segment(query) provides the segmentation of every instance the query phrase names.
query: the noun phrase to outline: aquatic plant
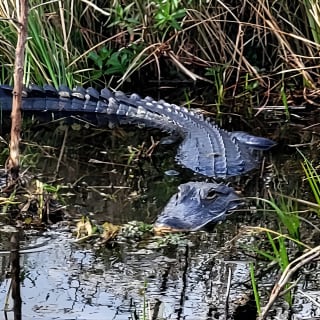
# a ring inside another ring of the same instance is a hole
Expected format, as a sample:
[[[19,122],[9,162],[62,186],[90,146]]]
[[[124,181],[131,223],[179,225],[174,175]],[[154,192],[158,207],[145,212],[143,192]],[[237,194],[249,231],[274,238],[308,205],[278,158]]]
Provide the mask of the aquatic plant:
[[[264,199],[260,199],[266,204],[273,209],[279,220],[279,230],[275,231],[268,228],[258,227],[249,227],[253,232],[266,233],[266,241],[262,241],[260,246],[251,249],[259,256],[272,262],[276,262],[281,272],[281,278],[275,285],[271,293],[269,301],[264,308],[260,309],[261,305],[258,290],[256,275],[252,264],[250,267],[251,281],[256,304],[259,315],[259,319],[265,319],[268,312],[274,302],[280,295],[284,295],[286,300],[290,304],[292,303],[294,291],[292,290],[294,287],[293,276],[303,265],[309,263],[320,255],[319,247],[313,247],[313,243],[309,244],[309,240],[303,242],[300,238],[300,232],[301,224],[305,223],[319,232],[318,227],[299,215],[298,204],[309,207],[313,211],[319,206],[320,184],[319,176],[316,169],[310,160],[299,150],[298,151],[303,159],[302,166],[305,173],[306,179],[309,183],[313,195],[316,201],[316,204],[303,200],[281,195],[275,199],[270,193],[270,200]],[[298,258],[292,258],[299,253]]]
[[[249,266],[251,282],[254,296],[254,298],[256,305],[258,315],[262,314],[261,313],[260,298],[260,296],[258,290],[257,283],[255,275],[254,264],[252,263],[251,262]]]
[[[206,75],[209,76],[213,77],[213,82],[215,86],[215,90],[217,93],[215,100],[216,104],[216,111],[218,115],[220,114],[221,110],[222,109],[220,109],[224,102],[224,97],[225,93],[224,82],[225,84],[224,76],[227,66],[223,67],[224,66],[219,66],[217,67],[212,67],[207,69]]]
[[[320,176],[317,171],[312,162],[298,149],[297,149],[300,154],[303,158],[302,167],[305,173],[306,179],[309,183],[312,193],[315,199],[317,204],[320,205]]]

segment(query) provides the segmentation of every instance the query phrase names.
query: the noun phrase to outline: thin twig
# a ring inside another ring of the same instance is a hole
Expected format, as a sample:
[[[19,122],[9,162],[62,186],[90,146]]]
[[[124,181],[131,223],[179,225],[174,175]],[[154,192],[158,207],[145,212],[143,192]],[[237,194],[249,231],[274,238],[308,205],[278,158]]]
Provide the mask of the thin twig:
[[[28,4],[26,0],[17,1],[17,11],[19,24],[16,25],[18,32],[18,37],[16,49],[15,62],[14,80],[13,101],[11,117],[11,128],[10,149],[10,153],[5,166],[8,173],[8,184],[12,186],[19,177],[19,158],[20,154],[19,149],[21,126],[21,120],[22,122],[21,113],[22,94],[23,86],[24,62],[25,45],[27,40],[27,26],[28,8]]]
[[[225,309],[225,313],[226,317],[228,315],[228,311],[229,299],[231,286],[232,274],[232,270],[230,266],[229,265],[228,272],[228,277],[226,293],[226,298]]]
[[[66,126],[63,140],[59,156],[56,168],[55,174],[57,175],[57,174],[59,170],[61,161],[64,153],[66,142],[68,134],[68,126]]]

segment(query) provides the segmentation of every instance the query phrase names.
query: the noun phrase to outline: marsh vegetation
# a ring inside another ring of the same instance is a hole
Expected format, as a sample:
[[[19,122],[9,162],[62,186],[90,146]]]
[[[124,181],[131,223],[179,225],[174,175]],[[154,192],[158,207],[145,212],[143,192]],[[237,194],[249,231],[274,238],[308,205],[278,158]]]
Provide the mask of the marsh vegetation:
[[[94,87],[98,89],[106,86],[124,91],[150,95],[189,107],[201,108],[227,130],[243,130],[274,139],[279,145],[267,156],[262,172],[233,183],[249,198],[245,209],[232,215],[227,222],[203,232],[164,240],[150,235],[128,238],[99,246],[93,245],[91,240],[76,247],[61,246],[59,250],[69,252],[72,271],[84,267],[84,274],[77,273],[80,285],[75,291],[86,291],[82,301],[94,313],[92,305],[101,308],[102,294],[93,303],[89,297],[94,287],[101,291],[99,273],[103,273],[109,304],[103,307],[135,319],[160,317],[159,307],[167,303],[163,318],[201,319],[219,317],[235,319],[259,317],[293,319],[302,315],[311,318],[319,317],[318,243],[319,233],[320,187],[318,154],[319,113],[320,6],[318,1],[196,1],[192,0],[154,1],[51,1],[43,3],[31,0],[29,4],[28,29],[24,76],[25,83]],[[120,225],[136,219],[150,224],[178,184],[191,177],[174,163],[174,149],[153,148],[155,141],[161,140],[162,133],[139,130],[112,130],[66,120],[49,123],[25,118],[21,165],[34,175],[41,175],[45,187],[33,186],[33,192],[48,195],[65,208],[72,230],[85,211],[98,227],[108,220]],[[49,207],[45,197],[36,198],[36,210],[32,204],[33,195],[14,191],[1,193],[2,225],[12,224],[24,229],[47,229],[52,219],[43,215]],[[0,3],[0,83],[12,84],[17,36],[16,2],[5,0]],[[3,165],[8,154],[8,115],[1,115],[0,159]],[[25,278],[26,283],[37,283],[34,274],[40,266],[35,263],[32,251],[23,269],[31,274]],[[174,169],[180,172],[180,176],[168,176],[164,173]],[[133,276],[120,280],[124,268]],[[119,285],[117,290],[111,285],[112,277],[116,278]],[[63,233],[49,236],[53,244]],[[119,293],[125,297],[122,304],[115,298]],[[218,295],[229,298],[230,303],[219,300]],[[266,307],[271,292],[270,307],[275,306],[271,311]],[[178,295],[173,293],[176,285],[181,289]],[[135,284],[128,290],[123,289],[131,282]],[[154,258],[159,268],[152,269]],[[85,286],[84,275],[91,279]],[[5,283],[2,269],[1,284]],[[242,306],[237,299],[244,298]],[[64,257],[59,263],[69,261]],[[125,304],[126,312],[120,312]],[[68,273],[65,280],[73,276]]]

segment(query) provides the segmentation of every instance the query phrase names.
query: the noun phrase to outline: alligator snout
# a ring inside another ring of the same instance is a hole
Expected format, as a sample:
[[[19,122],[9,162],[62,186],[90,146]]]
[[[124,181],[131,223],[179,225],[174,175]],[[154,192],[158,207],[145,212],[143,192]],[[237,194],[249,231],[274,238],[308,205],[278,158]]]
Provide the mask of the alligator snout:
[[[241,199],[234,189],[223,184],[200,182],[190,182],[179,186],[179,192],[173,195],[157,219],[154,225],[154,231],[159,232],[188,231],[195,231],[200,229],[209,223],[221,221],[225,219],[228,211],[235,209],[242,203]]]

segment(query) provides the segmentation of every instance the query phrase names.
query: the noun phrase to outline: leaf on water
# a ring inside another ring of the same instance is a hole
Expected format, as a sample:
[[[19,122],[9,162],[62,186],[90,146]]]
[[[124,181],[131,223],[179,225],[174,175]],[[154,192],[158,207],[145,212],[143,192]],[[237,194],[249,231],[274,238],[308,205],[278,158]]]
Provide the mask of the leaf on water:
[[[94,225],[89,217],[83,216],[79,222],[78,222],[76,227],[77,237],[75,238],[79,239],[85,237],[89,237],[93,235],[97,232],[97,229],[95,225]]]
[[[105,242],[106,242],[115,238],[118,233],[120,229],[120,226],[112,224],[113,223],[105,222],[102,227],[103,227],[103,232],[102,237],[104,241]]]
[[[24,219],[24,224],[26,225],[30,225],[34,222],[33,221],[32,217],[28,217]]]

